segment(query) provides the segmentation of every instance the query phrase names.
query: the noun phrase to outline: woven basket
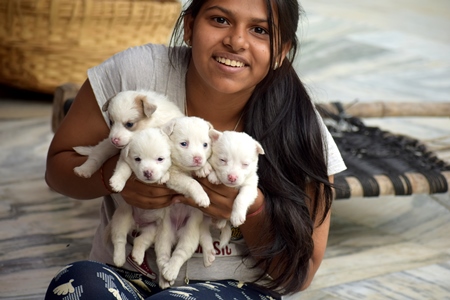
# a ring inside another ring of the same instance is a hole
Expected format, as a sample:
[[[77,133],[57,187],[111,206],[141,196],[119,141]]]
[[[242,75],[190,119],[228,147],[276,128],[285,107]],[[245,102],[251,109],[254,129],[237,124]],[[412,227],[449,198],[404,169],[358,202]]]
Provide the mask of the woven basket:
[[[181,8],[181,2],[177,0],[61,0],[0,0],[0,82],[7,85],[45,93],[53,93],[56,87],[67,82],[82,83],[86,78],[87,69],[100,63],[115,53],[130,47],[151,42],[167,44]]]

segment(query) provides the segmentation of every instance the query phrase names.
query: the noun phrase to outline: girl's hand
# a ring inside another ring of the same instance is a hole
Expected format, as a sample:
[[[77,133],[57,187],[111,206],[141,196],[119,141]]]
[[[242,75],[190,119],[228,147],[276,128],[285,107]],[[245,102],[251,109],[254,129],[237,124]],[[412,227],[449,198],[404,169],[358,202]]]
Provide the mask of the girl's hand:
[[[218,185],[210,183],[207,178],[196,178],[197,180],[203,187],[210,199],[210,204],[207,208],[199,207],[191,198],[187,198],[181,195],[177,195],[173,198],[173,202],[179,202],[198,208],[208,215],[216,219],[228,219],[230,218],[234,200],[239,192],[238,189],[228,187],[222,184]]]
[[[138,207],[144,209],[157,209],[165,207],[173,203],[172,197],[177,194],[176,192],[168,188],[164,185],[158,184],[147,184],[139,181],[133,174],[128,180],[123,190],[121,191],[121,195],[127,203],[133,206]]]

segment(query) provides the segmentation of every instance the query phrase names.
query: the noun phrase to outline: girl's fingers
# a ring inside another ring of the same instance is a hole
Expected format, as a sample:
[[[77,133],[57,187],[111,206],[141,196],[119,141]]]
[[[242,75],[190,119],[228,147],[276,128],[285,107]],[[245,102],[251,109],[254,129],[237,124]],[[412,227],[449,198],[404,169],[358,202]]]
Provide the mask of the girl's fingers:
[[[141,208],[146,209],[157,209],[165,207],[171,204],[172,200],[172,197],[176,194],[173,190],[169,189],[164,185],[154,184],[147,184],[143,183],[132,177],[128,181],[125,187],[122,191],[121,194],[125,201],[131,205]]]

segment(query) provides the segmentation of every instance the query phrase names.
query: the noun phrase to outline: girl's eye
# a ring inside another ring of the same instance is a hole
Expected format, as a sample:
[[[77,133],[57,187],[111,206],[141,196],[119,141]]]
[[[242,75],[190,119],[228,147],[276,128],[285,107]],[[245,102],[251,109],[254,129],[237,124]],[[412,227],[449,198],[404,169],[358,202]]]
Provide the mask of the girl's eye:
[[[135,160],[136,162],[140,162],[141,160],[141,158],[140,157],[136,157]]]
[[[253,29],[255,33],[260,34],[264,34],[262,35],[268,34],[268,31],[261,27],[256,27]]]
[[[218,23],[221,24],[228,24],[228,22],[225,18],[221,17],[214,17],[213,20]]]
[[[134,123],[130,122],[127,122],[125,125],[126,128],[129,128],[133,127]]]

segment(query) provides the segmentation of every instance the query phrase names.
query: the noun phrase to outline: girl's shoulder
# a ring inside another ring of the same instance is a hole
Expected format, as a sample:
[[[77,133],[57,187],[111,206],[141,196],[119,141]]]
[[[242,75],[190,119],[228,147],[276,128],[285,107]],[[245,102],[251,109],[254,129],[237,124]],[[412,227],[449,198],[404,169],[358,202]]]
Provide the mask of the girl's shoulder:
[[[117,53],[111,57],[116,63],[129,64],[137,64],[141,65],[148,61],[159,60],[163,59],[168,57],[168,51],[169,53],[168,47],[164,45],[154,44],[146,44],[137,46],[130,47],[122,51]]]
[[[122,61],[125,63],[138,63],[142,65],[149,62],[157,63],[155,62],[162,62],[166,63],[169,62],[171,57],[176,58],[182,58],[186,56],[187,47],[169,47],[165,45],[161,44],[152,44],[147,44],[131,47],[119,52],[112,57],[116,61]]]

